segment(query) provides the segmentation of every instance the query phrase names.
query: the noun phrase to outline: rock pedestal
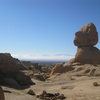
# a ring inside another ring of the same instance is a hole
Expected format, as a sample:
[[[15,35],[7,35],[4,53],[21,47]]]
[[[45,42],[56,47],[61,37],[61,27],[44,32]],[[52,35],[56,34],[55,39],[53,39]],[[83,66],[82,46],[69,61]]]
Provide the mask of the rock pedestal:
[[[84,63],[89,64],[100,64],[100,50],[98,48],[94,47],[81,47],[77,49],[77,52],[75,56],[75,60],[76,62],[80,62],[82,64],[86,64]]]
[[[68,62],[64,64],[63,63],[61,64],[56,64],[53,69],[52,68],[51,75],[52,75],[56,73],[61,73],[68,72],[74,70],[73,72],[75,71],[79,71],[83,70],[83,74],[84,72],[85,74],[90,72],[90,76],[92,74],[96,75],[93,73],[96,71],[96,74],[99,75],[97,71],[97,70],[100,71],[97,69],[92,69],[92,67],[89,67],[89,70],[88,68],[89,64],[90,66],[95,65],[99,65],[100,63],[100,50],[98,48],[94,47],[97,43],[98,41],[98,33],[94,24],[92,23],[88,23],[90,24],[87,24],[81,28],[78,32],[75,33],[75,37],[74,42],[75,46],[77,46],[77,52],[75,56],[76,57],[72,59]],[[80,67],[80,65],[86,65],[87,68],[85,70],[85,67],[81,68],[83,67]],[[79,64],[79,69],[77,69],[77,68]],[[81,71],[80,73],[82,73]]]
[[[100,64],[100,50],[97,48],[93,46],[96,45],[98,41],[98,33],[94,24],[92,23],[90,23],[84,26],[77,32],[75,34],[74,44],[78,47],[77,50],[77,52],[73,61],[74,62],[78,62],[82,64]]]

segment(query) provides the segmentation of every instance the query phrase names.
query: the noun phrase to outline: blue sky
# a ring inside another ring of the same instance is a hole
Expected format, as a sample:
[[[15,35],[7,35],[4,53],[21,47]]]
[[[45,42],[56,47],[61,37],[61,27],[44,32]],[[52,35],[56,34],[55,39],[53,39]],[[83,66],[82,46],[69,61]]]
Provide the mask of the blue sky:
[[[98,33],[100,33],[100,0],[0,0],[0,47],[0,51],[1,53],[8,52],[12,54],[15,57],[26,59],[68,59],[72,58],[75,54],[77,49],[78,48],[74,46],[73,42],[75,34],[81,27],[88,23],[92,22],[96,25]],[[100,49],[100,44],[99,42],[96,46]],[[99,37],[100,39],[100,34]]]

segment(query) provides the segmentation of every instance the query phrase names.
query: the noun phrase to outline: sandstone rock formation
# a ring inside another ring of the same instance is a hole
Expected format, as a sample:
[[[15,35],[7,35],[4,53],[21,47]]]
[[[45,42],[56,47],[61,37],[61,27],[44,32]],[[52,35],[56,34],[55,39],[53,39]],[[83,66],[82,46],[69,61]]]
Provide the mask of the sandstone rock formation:
[[[82,64],[100,64],[100,50],[97,48],[93,46],[98,42],[98,33],[94,24],[92,23],[90,23],[84,26],[77,32],[75,34],[74,44],[77,46],[78,46],[77,52],[74,59],[73,58],[73,62],[78,62]]]
[[[51,72],[51,76],[52,75],[56,73],[62,73],[70,71],[74,69],[70,64],[64,63],[66,64],[60,63],[61,64],[56,64],[55,67],[54,66]]]
[[[0,53],[0,73],[7,75],[8,74],[16,73],[20,70],[19,69],[17,65],[16,61],[13,57],[12,58],[10,54],[6,53]]]
[[[77,52],[75,56],[75,62],[80,62],[82,64],[100,64],[100,50],[98,48],[94,47],[81,47],[77,49]]]
[[[0,100],[5,100],[4,93],[1,87],[0,88]]]
[[[24,73],[19,70],[19,67],[18,60],[17,60],[14,58],[8,53],[0,53],[0,84],[8,85],[12,87],[13,85],[15,88],[18,87],[19,84],[20,86],[23,85],[30,85],[34,84],[31,80],[29,76],[25,75]],[[7,81],[8,79],[8,83]]]
[[[75,58],[71,59],[68,63],[62,64],[56,64],[53,69],[52,68],[51,75],[52,75],[56,73],[62,73],[74,70],[73,72],[78,70],[77,69],[78,65],[79,67],[78,71],[79,70],[81,70],[80,66],[86,64],[94,65],[94,66],[100,64],[100,50],[97,48],[93,46],[96,45],[98,41],[98,33],[96,28],[94,24],[92,23],[88,23],[90,24],[87,24],[84,26],[77,32],[75,34],[74,44],[78,47],[77,50],[77,54],[76,52]],[[90,73],[92,69],[91,70],[91,66],[90,68],[85,68],[87,69],[82,68],[82,71],[79,73],[84,73],[86,74],[87,72],[89,75],[89,71]],[[96,69],[92,71],[95,71],[91,74],[95,75],[98,74],[96,75],[100,75],[100,73],[99,73],[96,71],[100,69]],[[86,71],[86,73],[84,72],[85,69]]]

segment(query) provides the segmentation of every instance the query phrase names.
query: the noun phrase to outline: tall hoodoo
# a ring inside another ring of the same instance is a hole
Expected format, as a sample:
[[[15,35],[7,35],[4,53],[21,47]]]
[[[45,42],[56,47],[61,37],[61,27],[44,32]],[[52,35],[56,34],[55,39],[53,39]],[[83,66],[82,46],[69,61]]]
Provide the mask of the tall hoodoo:
[[[97,48],[93,46],[96,45],[98,41],[98,33],[96,28],[94,24],[92,23],[88,23],[90,24],[87,24],[84,26],[77,32],[75,34],[74,44],[78,47],[77,50],[77,52],[73,61],[74,62],[79,62],[85,64],[85,63],[92,64],[100,64],[100,50]]]

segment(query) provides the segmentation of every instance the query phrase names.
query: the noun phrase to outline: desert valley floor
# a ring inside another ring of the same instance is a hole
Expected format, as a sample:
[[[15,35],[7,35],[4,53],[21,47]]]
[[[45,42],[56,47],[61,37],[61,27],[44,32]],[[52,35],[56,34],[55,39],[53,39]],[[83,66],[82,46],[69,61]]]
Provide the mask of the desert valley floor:
[[[65,100],[100,100],[100,77],[94,77],[82,76],[78,76],[68,77],[65,72],[65,74],[59,75],[60,74],[52,76],[48,81],[44,82],[43,82],[36,80],[32,80],[36,82],[36,85],[34,85],[27,89],[23,90],[17,90],[12,88],[4,87],[3,88],[6,92],[5,93],[5,100],[40,100],[35,97],[37,96],[32,96],[28,94],[27,93],[28,90],[31,89],[37,94],[39,94],[44,90],[48,91],[46,92],[54,93],[58,92],[59,93],[64,94],[66,98]],[[93,86],[94,81],[95,82],[98,82],[99,85],[97,86]],[[8,91],[12,92],[11,93],[7,92]]]

